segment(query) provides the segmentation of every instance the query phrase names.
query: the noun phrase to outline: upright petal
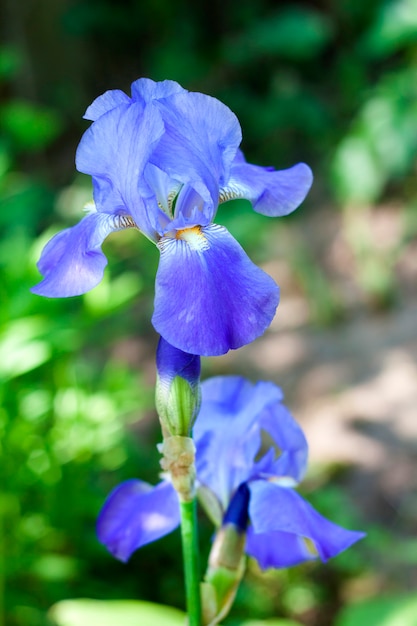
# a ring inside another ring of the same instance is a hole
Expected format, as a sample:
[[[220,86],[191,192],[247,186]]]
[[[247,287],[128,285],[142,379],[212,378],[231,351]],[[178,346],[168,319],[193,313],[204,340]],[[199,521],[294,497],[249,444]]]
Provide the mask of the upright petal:
[[[270,482],[260,480],[251,482],[249,486],[251,494],[249,513],[254,533],[269,533],[279,531],[310,539],[313,543],[321,559],[325,561],[335,556],[349,547],[354,543],[365,536],[363,532],[351,531],[347,530],[331,522],[322,516],[296,492]]]
[[[158,215],[156,201],[153,205],[145,204],[140,192],[140,183],[143,179],[144,170],[155,147],[164,131],[162,119],[155,107],[145,106],[141,103],[136,102],[129,105],[120,105],[104,114],[84,133],[78,148],[76,158],[77,170],[93,176],[95,202],[98,210],[110,213],[124,211],[131,215],[139,228],[150,238],[156,240],[157,222]],[[155,208],[155,215],[148,210],[149,205]]]
[[[207,356],[220,355],[249,343],[262,334],[272,321],[279,299],[279,290],[273,279],[251,262],[241,247],[224,227],[213,224],[205,228],[193,228],[178,232],[176,239],[164,237],[159,242],[161,257],[156,279],[155,309],[152,320],[155,328],[168,342],[185,352]]]
[[[159,100],[170,97],[177,93],[186,93],[188,92],[176,82],[171,80],[166,80],[157,82],[147,78],[142,78],[133,82],[131,86],[132,98],[135,100],[142,100],[147,103],[153,100]]]
[[[190,184],[203,199],[205,204],[202,208],[207,223],[212,221],[218,204],[219,187],[228,179],[231,165],[241,140],[241,129],[236,117],[228,107],[214,98],[200,93],[184,92],[175,94],[168,99],[158,101],[158,107],[165,124],[165,133],[151,157],[151,162],[185,185]]]
[[[213,421],[218,417],[219,422],[224,420],[223,415],[226,413],[236,420],[233,426],[236,432],[246,430],[246,425],[242,424],[241,412],[243,411],[247,414],[249,419],[257,419],[265,407],[273,403],[280,402],[283,398],[282,390],[272,382],[266,381],[259,381],[255,383],[240,376],[218,376],[205,380],[202,384],[202,390],[204,405],[212,407],[206,412],[207,416],[199,418],[199,427],[205,430],[212,428]],[[211,418],[210,413],[216,413]],[[212,411],[215,404],[216,409]]]
[[[177,495],[170,482],[164,481],[154,487],[142,481],[136,480],[130,480],[119,485],[109,496],[99,516],[97,524],[97,533],[99,539],[115,557],[122,561],[127,561],[135,550],[172,532],[180,524],[180,513]]]
[[[284,216],[295,210],[305,198],[312,184],[313,178],[310,168],[305,163],[300,163],[288,169],[277,171],[270,167],[263,167],[247,163],[242,157],[243,153],[239,152],[232,166],[229,180],[220,192],[221,202],[236,198],[244,198],[251,202],[255,211],[267,216]]]
[[[184,92],[171,97],[165,104],[162,100],[159,107],[168,132],[176,135],[177,131],[189,141],[193,148],[194,157],[209,165],[210,170],[216,172],[216,177],[221,186],[229,176],[229,171],[238,149],[242,136],[239,122],[235,114],[224,104],[215,98],[204,94],[193,92]],[[173,160],[176,167],[181,166],[177,161]]]
[[[306,542],[303,538],[295,534],[285,532],[277,531],[261,533],[255,533],[252,526],[249,526],[247,530],[246,543],[246,553],[250,556],[256,559],[261,569],[264,570],[268,568],[287,568],[301,563],[316,558],[308,549]]]
[[[217,496],[225,509],[230,498],[239,485],[258,475],[258,465],[254,462],[261,446],[261,431],[260,418],[266,407],[279,401],[282,396],[281,390],[272,383],[262,381],[255,384],[239,376],[218,376],[202,382],[202,403],[194,429],[194,433],[197,449],[196,460],[198,477],[201,484],[211,489]],[[274,467],[274,453],[272,457],[266,468]]]
[[[122,104],[130,104],[131,100],[124,92],[118,89],[113,90],[109,90],[95,99],[87,109],[83,117],[88,120],[94,121],[109,111]]]
[[[60,232],[53,237],[44,248],[38,264],[38,269],[44,277],[42,281],[31,289],[32,293],[50,297],[66,297],[80,295],[92,289],[101,281],[107,260],[101,249],[102,242],[111,232],[134,226],[130,216],[112,215],[94,212],[86,216],[75,226]]]

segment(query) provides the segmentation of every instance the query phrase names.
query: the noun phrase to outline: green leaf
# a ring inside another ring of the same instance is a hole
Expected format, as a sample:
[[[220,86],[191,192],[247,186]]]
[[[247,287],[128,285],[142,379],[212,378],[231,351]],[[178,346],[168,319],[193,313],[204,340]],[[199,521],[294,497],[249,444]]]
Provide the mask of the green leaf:
[[[130,600],[110,600],[76,599],[74,600],[65,600],[57,603],[49,610],[49,616],[56,626],[116,626],[164,626],[184,626],[186,615],[182,612],[173,608],[146,602]]]
[[[58,136],[62,129],[62,120],[56,112],[47,108],[24,101],[19,101],[11,101],[3,106],[0,112],[0,124],[5,134],[11,138],[15,147],[29,151],[35,151],[46,147]]]
[[[225,56],[230,62],[238,64],[256,60],[263,56],[276,55],[289,59],[296,60],[310,59],[319,54],[333,37],[331,24],[323,13],[302,7],[288,7],[263,20],[256,22],[253,27],[233,40],[227,42],[224,52]]]
[[[415,594],[411,595],[401,595],[389,597],[382,597],[374,598],[355,604],[349,606],[342,610],[335,623],[335,626],[356,626],[360,625],[373,626],[417,626],[417,598]]]
[[[50,347],[45,339],[39,337],[48,331],[46,321],[39,317],[34,316],[20,319],[14,322],[10,323],[3,335],[0,335],[0,377],[7,379],[15,377],[30,371],[41,365],[50,359],[51,355],[51,351]]]
[[[260,620],[256,619],[254,620],[250,620],[247,622],[242,622],[239,626],[302,626],[299,622],[295,622],[291,619],[277,619],[270,619]]]

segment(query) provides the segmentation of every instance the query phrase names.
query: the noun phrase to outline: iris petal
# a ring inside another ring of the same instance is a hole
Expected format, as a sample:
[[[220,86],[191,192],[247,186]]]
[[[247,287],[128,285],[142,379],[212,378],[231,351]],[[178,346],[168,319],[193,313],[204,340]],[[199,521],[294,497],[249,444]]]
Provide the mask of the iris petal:
[[[134,225],[130,217],[110,215],[106,213],[98,213],[94,212],[83,218],[78,224],[55,235],[44,248],[38,264],[38,269],[45,278],[31,289],[32,293],[49,297],[66,297],[79,295],[85,293],[97,285],[102,279],[107,260],[101,249],[102,242],[110,233]]]
[[[164,481],[153,487],[143,481],[135,480],[130,480],[119,485],[109,496],[99,516],[97,524],[97,533],[99,539],[115,557],[122,561],[127,561],[135,550],[172,532],[180,524],[180,515],[178,498],[170,482]]]
[[[76,159],[77,170],[92,176],[94,184],[94,198],[98,211],[112,213],[123,210],[131,215],[140,229],[150,238],[156,240],[157,222],[158,215],[156,199],[148,206],[140,192],[139,186],[141,181],[146,186],[143,176],[149,157],[164,131],[162,119],[155,108],[138,103],[127,105],[121,105],[102,115],[84,134],[77,150]]]
[[[271,475],[292,477],[296,483],[300,482],[306,470],[308,455],[308,445],[304,434],[301,428],[284,405],[280,402],[270,403],[259,418],[259,426],[266,431],[281,453],[278,459],[268,466],[268,473]]]
[[[83,117],[88,120],[94,121],[109,111],[122,104],[130,104],[131,100],[124,92],[118,89],[113,90],[109,90],[95,99],[87,109]]]
[[[200,207],[205,219],[199,224],[211,222],[218,205],[219,185],[223,185],[229,175],[231,164],[236,154],[241,138],[241,129],[236,117],[228,107],[214,98],[198,93],[184,92],[172,96],[166,103],[160,101],[158,106],[165,125],[165,133],[151,157],[151,162],[185,185],[189,185],[202,197],[204,204]],[[193,206],[185,208],[188,214]]]
[[[159,243],[161,257],[156,279],[155,309],[152,321],[155,328],[169,343],[185,352],[207,356],[220,355],[251,342],[266,330],[273,318],[279,299],[279,290],[273,279],[251,262],[242,248],[224,227],[213,224],[205,228],[188,229],[177,235],[178,239],[163,237]]]
[[[239,376],[218,376],[202,382],[202,402],[198,418],[193,430],[197,448],[196,462],[199,481],[215,493],[225,509],[233,493],[240,484],[258,475],[258,464],[254,462],[261,445],[261,433],[260,418],[265,408],[278,402],[282,396],[281,390],[272,383],[262,381],[255,384]],[[274,451],[266,464],[266,469],[274,468]]]
[[[312,184],[313,177],[310,169],[305,163],[300,163],[288,169],[282,170],[274,170],[273,168],[263,167],[246,163],[241,152],[239,152],[232,166],[229,180],[220,193],[220,198],[224,201],[235,198],[244,198],[251,202],[255,211],[264,215],[272,217],[287,215],[297,208],[305,198]]]
[[[283,488],[271,482],[259,481],[251,481],[249,486],[251,493],[249,508],[249,513],[254,533],[269,533],[278,531],[285,532],[309,539],[313,542],[318,554],[323,561],[327,561],[349,547],[354,543],[365,536],[363,532],[351,531],[347,530],[331,522],[322,516],[296,492],[291,489]]]
[[[191,161],[191,168],[196,157],[214,173],[218,184],[222,185],[229,176],[230,168],[235,157],[242,138],[240,125],[236,116],[225,104],[210,96],[194,92],[186,92],[172,96],[166,106],[160,106],[161,113],[167,130],[174,135],[178,133],[189,142],[193,149],[192,159],[188,158],[184,149],[185,161]],[[189,172],[189,167],[184,165],[171,153],[167,153],[166,158],[170,158],[175,172],[180,168],[184,168],[185,173]]]
[[[167,80],[156,82],[148,78],[141,78],[132,83],[131,88],[132,98],[135,100],[142,100],[146,102],[150,102],[153,100],[160,100],[172,96],[177,93],[188,93],[176,82],[171,80]]]
[[[314,559],[315,555],[308,550],[305,540],[301,537],[294,534],[278,531],[266,533],[260,533],[256,534],[253,530],[252,526],[249,526],[247,532],[246,549],[246,553],[256,559],[260,567],[264,570],[268,568],[284,568],[293,566],[306,561]]]

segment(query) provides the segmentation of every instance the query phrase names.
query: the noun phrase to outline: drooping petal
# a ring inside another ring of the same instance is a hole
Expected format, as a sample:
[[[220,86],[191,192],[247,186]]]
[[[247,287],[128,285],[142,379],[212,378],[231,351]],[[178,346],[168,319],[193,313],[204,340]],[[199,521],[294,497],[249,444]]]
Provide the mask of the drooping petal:
[[[278,531],[266,533],[255,533],[251,525],[247,528],[246,543],[246,553],[250,556],[256,559],[261,569],[264,570],[268,568],[284,568],[293,566],[306,561],[316,558],[308,549],[305,540],[301,537],[295,534]]]
[[[124,92],[118,89],[113,90],[109,90],[95,99],[87,109],[83,117],[88,120],[95,121],[104,114],[109,111],[122,104],[130,104],[131,100]]]
[[[155,329],[170,343],[185,352],[207,356],[220,355],[249,343],[262,334],[272,321],[279,299],[279,290],[273,279],[251,262],[241,247],[224,227],[213,224],[205,228],[193,228],[178,232],[177,239],[163,237],[158,244],[161,252],[161,256],[156,279],[155,308],[152,320]]]
[[[99,539],[115,557],[122,561],[127,561],[135,550],[170,533],[179,525],[180,517],[178,498],[172,485],[167,481],[163,481],[154,487],[142,481],[136,480],[130,480],[119,485],[109,496],[100,513],[97,523],[97,533]]]
[[[143,175],[151,153],[164,131],[162,119],[155,107],[145,106],[141,103],[135,102],[129,105],[120,105],[101,116],[84,134],[77,150],[76,159],[77,170],[92,176],[94,185],[94,198],[98,211],[113,213],[123,211],[130,214],[141,231],[156,242],[158,229],[158,210],[156,200],[152,203],[145,203],[140,190],[140,183],[146,186]]]
[[[321,559],[325,561],[335,556],[366,535],[361,532],[347,530],[331,522],[322,516],[296,492],[270,482],[258,480],[251,482],[249,486],[251,494],[249,513],[254,533],[269,533],[279,531],[293,534],[302,537],[310,539],[313,543]]]
[[[288,169],[281,170],[249,164],[241,157],[243,153],[239,152],[232,166],[229,180],[220,192],[220,200],[224,201],[235,198],[244,198],[251,202],[255,211],[267,216],[284,216],[295,210],[305,198],[312,184],[313,178],[311,170],[306,164],[300,163]]]
[[[66,297],[79,295],[87,292],[97,285],[102,279],[107,260],[101,249],[102,242],[111,232],[134,226],[130,216],[114,215],[94,212],[83,218],[78,224],[55,235],[44,248],[38,264],[38,269],[44,277],[42,281],[31,289],[32,293],[49,297]]]

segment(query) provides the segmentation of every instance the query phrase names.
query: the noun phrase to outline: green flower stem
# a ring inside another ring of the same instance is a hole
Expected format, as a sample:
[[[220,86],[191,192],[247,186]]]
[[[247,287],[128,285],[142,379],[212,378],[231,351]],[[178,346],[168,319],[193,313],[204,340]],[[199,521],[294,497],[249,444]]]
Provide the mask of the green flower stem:
[[[190,501],[180,501],[181,519],[181,530],[186,594],[187,610],[189,621],[189,626],[201,626],[201,604],[200,593],[199,560],[197,524],[197,514],[196,516],[197,503],[196,498]]]

